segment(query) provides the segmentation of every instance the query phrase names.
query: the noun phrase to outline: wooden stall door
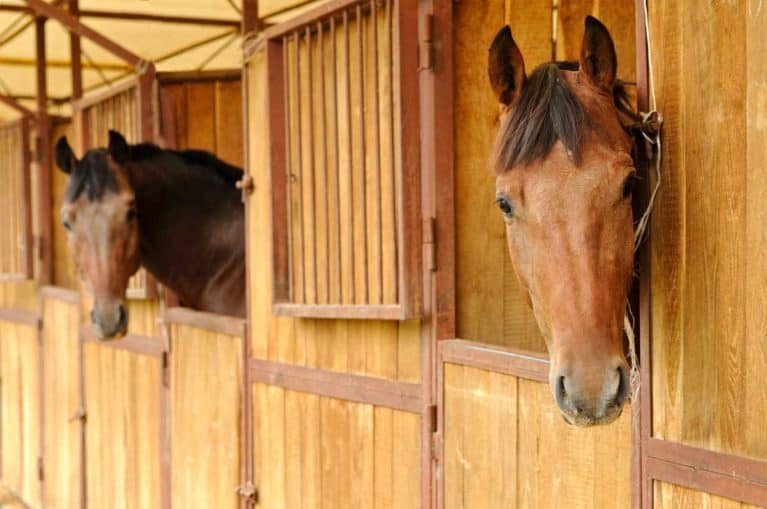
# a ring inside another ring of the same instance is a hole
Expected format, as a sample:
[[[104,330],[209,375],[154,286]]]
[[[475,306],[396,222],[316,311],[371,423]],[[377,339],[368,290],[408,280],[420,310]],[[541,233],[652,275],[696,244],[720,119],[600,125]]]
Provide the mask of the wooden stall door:
[[[17,312],[15,317],[7,316],[0,316],[0,485],[31,507],[39,507],[41,500],[41,487],[38,471],[38,464],[41,450],[40,409],[40,354],[39,339],[36,316],[31,313],[27,314],[24,321],[19,320],[23,315]]]
[[[645,507],[736,507],[767,506],[767,445],[764,416],[767,412],[767,389],[762,381],[767,370],[767,246],[767,173],[763,170],[767,161],[767,52],[767,10],[759,1],[721,2],[656,0],[649,2],[650,40],[656,108],[664,116],[662,185],[653,216],[649,250],[648,313],[642,347],[643,386],[652,388],[643,395],[643,495]]]
[[[243,390],[244,384],[243,347],[245,324],[243,320],[172,307],[166,313],[170,350],[170,406],[169,411],[170,429],[170,505],[175,508],[205,509],[210,507],[236,509],[240,505],[239,488],[243,483],[242,472],[243,408],[247,404]]]
[[[79,293],[52,287],[45,287],[41,289],[43,370],[42,382],[43,390],[43,484],[42,501],[45,509],[76,509],[82,507],[84,492],[83,465],[83,416],[80,327]]]
[[[424,438],[424,427],[430,417],[423,393],[424,359],[421,321],[320,319],[272,315],[274,273],[270,258],[273,237],[271,211],[273,174],[270,178],[269,146],[280,141],[282,132],[270,132],[264,120],[268,115],[267,80],[280,78],[268,64],[263,45],[249,56],[246,68],[248,167],[254,190],[247,200],[249,319],[248,389],[251,393],[253,422],[250,453],[253,457],[252,481],[258,492],[259,508],[355,507],[364,508],[420,508],[428,498],[429,451],[429,443]],[[359,11],[356,3],[348,3],[347,22],[355,46],[359,40],[352,23]],[[343,14],[336,18],[337,51],[344,47]],[[315,38],[310,49],[301,42],[301,59],[305,64],[308,51],[320,51]],[[350,131],[348,125],[339,129],[339,137],[364,136],[358,129]],[[294,42],[288,42],[290,65],[298,64]],[[342,278],[342,288],[350,289],[355,283],[353,278]],[[321,149],[322,143],[307,144],[303,153]],[[309,115],[308,96],[302,98],[303,114]],[[337,88],[340,109],[347,88]],[[335,259],[321,255],[321,263],[335,266]],[[333,44],[330,38],[322,43],[327,51]],[[317,27],[312,23],[306,26],[316,34]],[[368,2],[359,2],[360,8],[369,9]],[[420,218],[420,211],[407,211]],[[318,108],[316,121],[321,123]]]

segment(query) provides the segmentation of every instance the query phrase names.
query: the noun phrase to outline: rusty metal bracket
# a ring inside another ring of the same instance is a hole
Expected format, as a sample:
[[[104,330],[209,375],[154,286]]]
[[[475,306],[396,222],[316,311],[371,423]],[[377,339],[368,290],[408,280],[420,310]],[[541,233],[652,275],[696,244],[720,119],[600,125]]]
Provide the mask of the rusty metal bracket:
[[[251,482],[248,482],[241,485],[237,488],[236,492],[240,497],[244,499],[247,504],[252,507],[256,505],[259,500],[257,487]]]

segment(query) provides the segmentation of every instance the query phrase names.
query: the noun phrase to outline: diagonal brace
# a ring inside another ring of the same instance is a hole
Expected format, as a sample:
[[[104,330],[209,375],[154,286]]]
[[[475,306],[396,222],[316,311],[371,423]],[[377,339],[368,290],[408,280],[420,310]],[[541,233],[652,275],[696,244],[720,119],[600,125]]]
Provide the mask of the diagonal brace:
[[[26,0],[27,5],[34,10],[37,15],[57,20],[59,22],[70,31],[88,39],[108,51],[135,68],[140,72],[145,69],[146,63],[142,58],[100,33],[84,24],[77,18],[67,12],[48,3],[43,0]]]
[[[23,105],[16,99],[14,97],[4,94],[0,94],[0,102],[2,102],[26,116],[31,116],[35,114],[34,112]]]

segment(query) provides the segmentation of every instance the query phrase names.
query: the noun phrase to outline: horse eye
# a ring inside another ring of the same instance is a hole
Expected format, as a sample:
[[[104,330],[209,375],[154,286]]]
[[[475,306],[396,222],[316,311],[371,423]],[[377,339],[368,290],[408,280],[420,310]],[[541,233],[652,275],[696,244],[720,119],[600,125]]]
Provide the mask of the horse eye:
[[[637,174],[633,171],[626,179],[623,184],[622,191],[622,198],[624,199],[629,197],[633,193],[634,185],[638,178]]]
[[[137,216],[137,212],[135,206],[133,206],[128,209],[126,216],[126,221],[129,222],[133,221],[136,217]]]
[[[73,230],[72,229],[72,226],[70,222],[66,220],[63,220],[62,223],[65,229],[66,229],[69,231]]]
[[[496,202],[503,213],[507,217],[511,217],[513,213],[513,207],[507,199],[503,197],[497,197]]]

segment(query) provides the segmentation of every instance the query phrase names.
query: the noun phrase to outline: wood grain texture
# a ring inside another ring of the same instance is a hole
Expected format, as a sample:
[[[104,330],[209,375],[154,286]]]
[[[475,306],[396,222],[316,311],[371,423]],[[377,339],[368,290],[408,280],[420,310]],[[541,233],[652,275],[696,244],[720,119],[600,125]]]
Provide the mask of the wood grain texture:
[[[37,474],[37,459],[39,455],[41,443],[40,416],[40,353],[37,328],[29,326],[0,321],[0,404],[0,414],[2,418],[0,429],[0,484],[9,489],[24,502],[34,507],[39,506],[41,501],[41,488]]]
[[[656,53],[655,79],[660,109],[664,116],[664,186],[657,209],[661,211],[653,226],[653,360],[654,434],[659,437],[719,451],[767,459],[767,449],[757,430],[745,424],[767,409],[767,397],[758,376],[767,358],[764,312],[767,265],[763,257],[753,255],[764,248],[764,206],[767,183],[757,168],[764,160],[764,14],[757,4],[746,2],[707,4],[690,0],[682,5],[664,1],[650,7],[653,44],[665,50]],[[711,68],[727,69],[727,73],[710,73]],[[696,65],[705,59],[706,66]]]
[[[66,229],[61,225],[60,212],[67,183],[69,176],[61,171],[54,165],[51,182],[52,190],[51,222],[52,226],[53,258],[53,285],[73,289],[78,289],[78,276],[76,266],[72,254],[69,249]],[[74,129],[71,123],[56,125],[53,130],[51,139],[54,144],[62,136],[66,136],[71,143],[74,138]]]
[[[729,499],[690,489],[664,482],[656,481],[653,484],[653,505],[654,509],[695,509],[704,507],[711,509],[757,509],[759,506],[739,502]]]
[[[160,506],[161,495],[160,476],[161,455],[160,440],[160,404],[161,360],[92,343],[84,344],[84,379],[87,410],[86,442],[87,502],[89,507],[140,508],[155,508]]]
[[[25,281],[4,281],[0,282],[0,307],[12,309],[17,309],[26,311],[37,312],[39,307],[38,285],[36,281],[27,280]]]
[[[445,489],[445,506],[463,508],[476,507],[628,507],[630,494],[630,413],[627,408],[620,419],[609,426],[581,429],[568,426],[562,419],[546,384],[465,366],[446,364],[444,377],[445,391],[445,435],[444,439]]]
[[[22,177],[31,170],[25,167],[22,156],[25,149],[22,131],[22,122],[12,122],[0,123],[0,277],[19,277],[24,275],[24,251],[32,246],[25,246],[23,242],[25,229],[24,214],[24,203],[20,192]]]
[[[64,509],[80,507],[81,502],[82,464],[82,420],[74,417],[84,408],[80,396],[81,372],[79,358],[79,311],[75,305],[45,297],[43,301],[43,360],[45,371],[43,378],[43,408],[45,423],[43,442],[45,477],[42,498],[43,506],[52,509]]]
[[[254,446],[257,451],[256,482],[260,489],[259,503],[262,507],[329,508],[349,507],[362,508],[420,507],[419,479],[420,419],[418,415],[259,384],[253,384],[254,414],[260,417],[255,429]]]
[[[240,338],[214,333],[188,326],[173,324],[170,329],[171,438],[171,498],[174,507],[238,507],[239,501],[236,490],[240,483],[240,439],[240,412],[243,369],[241,354],[242,347]]]

